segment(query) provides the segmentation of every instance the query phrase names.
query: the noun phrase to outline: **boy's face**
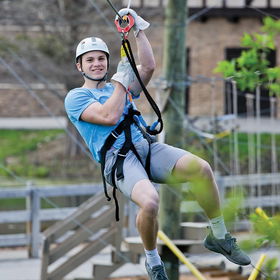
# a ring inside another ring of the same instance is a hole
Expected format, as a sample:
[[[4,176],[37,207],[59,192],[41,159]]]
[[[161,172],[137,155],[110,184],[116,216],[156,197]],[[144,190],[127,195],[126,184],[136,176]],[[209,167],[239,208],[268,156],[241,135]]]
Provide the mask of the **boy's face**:
[[[108,63],[106,54],[104,52],[100,51],[91,51],[84,54],[76,65],[78,70],[95,79],[99,79],[104,77],[107,72],[107,67]]]

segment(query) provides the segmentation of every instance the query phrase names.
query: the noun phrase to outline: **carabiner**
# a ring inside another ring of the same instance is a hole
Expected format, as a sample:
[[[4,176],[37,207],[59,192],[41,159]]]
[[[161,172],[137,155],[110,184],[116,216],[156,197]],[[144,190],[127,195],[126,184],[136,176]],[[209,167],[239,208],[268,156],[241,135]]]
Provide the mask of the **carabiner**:
[[[115,24],[119,33],[120,33],[126,38],[128,34],[128,33],[132,27],[133,27],[135,22],[133,16],[129,14],[126,15],[125,14],[122,18],[118,18],[115,20]]]

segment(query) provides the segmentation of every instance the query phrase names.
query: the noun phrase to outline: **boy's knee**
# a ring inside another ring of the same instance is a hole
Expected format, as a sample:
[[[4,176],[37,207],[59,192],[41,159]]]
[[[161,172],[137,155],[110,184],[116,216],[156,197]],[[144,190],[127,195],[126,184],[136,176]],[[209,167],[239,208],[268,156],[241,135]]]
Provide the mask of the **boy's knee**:
[[[144,211],[150,216],[157,216],[159,209],[159,200],[158,196],[154,195],[154,196],[148,198],[143,202],[142,207],[141,207],[143,211]]]
[[[203,160],[201,160],[201,165],[200,163],[201,169],[201,173],[206,177],[211,177],[213,176],[213,172],[211,167],[209,163],[207,161]]]

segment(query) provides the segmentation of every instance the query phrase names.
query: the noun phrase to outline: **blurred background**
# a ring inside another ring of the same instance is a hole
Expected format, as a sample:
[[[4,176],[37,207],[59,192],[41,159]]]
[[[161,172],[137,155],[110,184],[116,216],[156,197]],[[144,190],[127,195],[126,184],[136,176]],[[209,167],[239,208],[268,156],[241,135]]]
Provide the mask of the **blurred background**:
[[[148,89],[160,107],[165,120],[165,129],[158,140],[182,147],[208,160],[213,168],[218,182],[229,228],[238,232],[251,232],[260,218],[264,228],[256,227],[264,240],[254,239],[252,244],[246,243],[248,249],[256,248],[264,243],[279,249],[280,233],[279,229],[280,187],[279,159],[280,127],[279,121],[280,65],[280,4],[279,0],[194,0],[182,1],[146,0],[132,0],[130,6],[152,25],[146,32],[154,51],[157,67]],[[80,205],[102,190],[100,167],[92,159],[90,153],[66,116],[63,103],[68,90],[81,85],[83,80],[75,66],[75,49],[80,40],[89,36],[101,37],[107,44],[110,50],[110,63],[109,78],[115,73],[120,56],[121,37],[114,24],[115,13],[105,0],[1,0],[0,5],[0,223],[0,246],[4,248],[22,246],[28,246],[28,256],[39,258],[42,244],[41,233],[56,222],[64,219]],[[179,189],[166,186],[167,195],[162,195],[173,210],[163,209],[163,213],[176,211],[176,224],[192,222],[202,223],[207,222],[200,208],[193,201],[187,185]],[[149,122],[155,117],[147,100],[143,97],[135,103]],[[170,226],[171,213],[169,218],[161,220],[162,225],[172,238],[188,238]],[[136,208],[131,216],[127,215],[125,236],[136,236],[133,221]],[[265,223],[275,218],[277,226],[273,223],[274,235],[268,235]],[[113,4],[117,10],[127,6],[129,1],[113,0]],[[262,215],[254,214],[257,207],[263,211]],[[132,47],[135,51],[134,41],[130,33]],[[54,208],[57,212],[43,212]],[[177,198],[180,203],[172,204]],[[40,217],[34,217],[40,211]]]

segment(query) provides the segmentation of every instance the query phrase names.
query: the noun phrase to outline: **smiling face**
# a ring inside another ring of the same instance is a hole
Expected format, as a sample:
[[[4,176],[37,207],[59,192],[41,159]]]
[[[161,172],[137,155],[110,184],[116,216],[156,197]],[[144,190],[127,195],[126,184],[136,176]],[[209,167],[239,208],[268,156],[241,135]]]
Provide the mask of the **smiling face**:
[[[86,53],[78,60],[77,67],[80,72],[83,72],[88,76],[95,79],[99,79],[103,78],[106,74],[107,72],[108,62],[107,57],[105,53],[101,51],[91,51]]]

